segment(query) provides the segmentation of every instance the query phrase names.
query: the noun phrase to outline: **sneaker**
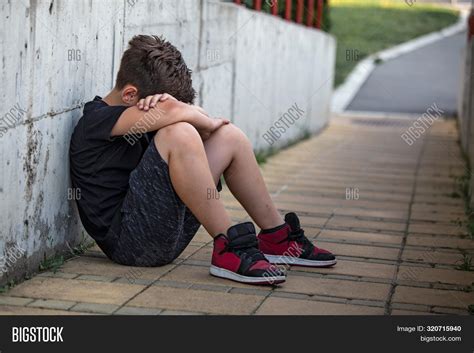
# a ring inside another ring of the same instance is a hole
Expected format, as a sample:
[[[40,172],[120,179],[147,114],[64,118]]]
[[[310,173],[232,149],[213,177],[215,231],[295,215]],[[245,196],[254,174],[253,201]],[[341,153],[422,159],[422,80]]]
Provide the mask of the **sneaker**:
[[[309,239],[304,234],[304,232],[300,225],[299,219],[295,213],[289,213],[285,215],[285,224],[280,228],[270,233],[262,231],[258,236],[259,248],[271,263],[313,267],[331,267],[337,263],[335,256],[326,250],[315,247]]]
[[[229,228],[226,235],[222,234],[218,235],[214,240],[214,247],[210,271],[211,275],[232,280],[239,282],[251,284],[278,284],[286,281],[286,273],[274,265],[270,264],[259,249],[254,225],[250,222],[238,224]]]

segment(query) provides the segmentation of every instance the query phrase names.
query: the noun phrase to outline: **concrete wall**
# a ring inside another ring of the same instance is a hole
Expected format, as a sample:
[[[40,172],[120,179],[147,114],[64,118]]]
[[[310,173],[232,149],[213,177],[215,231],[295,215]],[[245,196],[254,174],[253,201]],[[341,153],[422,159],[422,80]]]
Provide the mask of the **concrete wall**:
[[[462,68],[463,72],[463,77],[459,105],[459,113],[458,118],[459,124],[461,145],[464,152],[468,157],[470,165],[470,196],[471,198],[470,203],[471,207],[474,207],[474,199],[473,195],[474,191],[474,173],[472,172],[474,169],[474,101],[474,37],[471,37],[470,42],[466,45],[464,55],[464,64]],[[474,11],[472,11],[470,16],[474,16]]]
[[[83,233],[69,189],[68,147],[71,133],[80,116],[83,103],[98,95],[104,95],[112,88],[122,52],[131,36],[138,33],[162,34],[181,50],[188,64],[194,70],[194,83],[199,95],[197,102],[214,115],[229,117],[249,135],[256,149],[261,150],[271,147],[262,136],[292,105],[297,104],[305,113],[272,147],[280,146],[309,132],[315,132],[326,124],[329,116],[329,99],[333,85],[335,42],[332,37],[324,33],[226,3],[202,0],[36,0],[24,1],[0,0],[0,44],[2,89],[0,93],[0,162],[1,166],[0,195],[0,283],[37,269],[40,261],[77,244]]]

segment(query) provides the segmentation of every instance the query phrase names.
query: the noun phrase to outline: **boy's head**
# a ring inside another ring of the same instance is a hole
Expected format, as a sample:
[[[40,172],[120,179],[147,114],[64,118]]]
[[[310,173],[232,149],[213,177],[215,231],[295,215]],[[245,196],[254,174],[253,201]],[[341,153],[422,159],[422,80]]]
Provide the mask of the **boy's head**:
[[[196,93],[192,86],[191,71],[187,67],[178,49],[162,38],[157,36],[143,35],[137,35],[130,40],[129,47],[123,54],[119,71],[117,77],[115,89],[122,91],[125,87],[127,92],[122,92],[122,97],[127,96],[127,102],[135,101],[150,95],[162,93],[167,93],[179,100],[186,103],[193,103]],[[132,88],[136,88],[135,92]]]

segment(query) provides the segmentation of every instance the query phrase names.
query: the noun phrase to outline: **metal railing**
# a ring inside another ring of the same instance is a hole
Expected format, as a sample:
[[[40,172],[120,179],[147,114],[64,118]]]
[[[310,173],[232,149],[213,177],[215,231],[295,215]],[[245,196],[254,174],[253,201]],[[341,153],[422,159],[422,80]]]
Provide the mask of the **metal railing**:
[[[234,0],[235,3],[241,5],[245,5],[257,11],[262,11],[263,7],[270,8],[270,14],[281,17],[289,21],[295,22],[299,24],[303,24],[309,27],[314,27],[318,29],[321,29],[323,25],[323,13],[325,4],[325,0],[244,0]],[[326,6],[328,6],[328,1],[326,1]]]

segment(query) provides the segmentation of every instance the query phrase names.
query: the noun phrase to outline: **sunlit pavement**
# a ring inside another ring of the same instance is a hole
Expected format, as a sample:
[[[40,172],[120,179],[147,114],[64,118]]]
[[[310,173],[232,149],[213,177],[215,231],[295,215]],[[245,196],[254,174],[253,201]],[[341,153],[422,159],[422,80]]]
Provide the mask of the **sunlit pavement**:
[[[439,120],[410,146],[400,136],[414,121],[399,119],[338,118],[322,133],[275,155],[263,167],[265,178],[279,208],[298,212],[306,232],[320,246],[331,250],[338,255],[338,264],[331,269],[290,268],[287,283],[276,287],[254,287],[212,277],[208,273],[212,246],[211,239],[202,229],[179,259],[170,265],[158,268],[131,268],[113,264],[95,247],[84,255],[70,260],[55,273],[45,272],[14,287],[0,297],[0,314],[45,314],[62,315],[83,313],[106,314],[334,314],[338,315],[357,314],[468,314],[468,306],[474,303],[474,272],[456,269],[463,264],[463,253],[474,257],[474,242],[467,233],[463,200],[458,187],[459,177],[465,175],[465,163],[461,156],[455,122]],[[239,205],[226,190],[221,196],[236,221],[249,220]]]

